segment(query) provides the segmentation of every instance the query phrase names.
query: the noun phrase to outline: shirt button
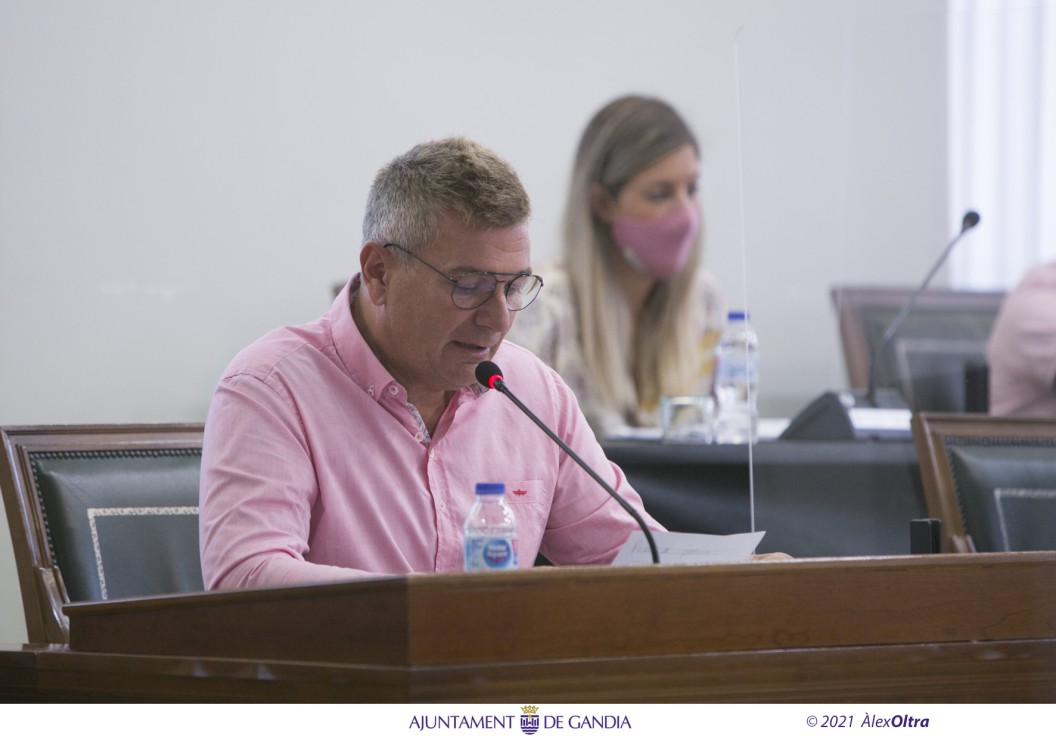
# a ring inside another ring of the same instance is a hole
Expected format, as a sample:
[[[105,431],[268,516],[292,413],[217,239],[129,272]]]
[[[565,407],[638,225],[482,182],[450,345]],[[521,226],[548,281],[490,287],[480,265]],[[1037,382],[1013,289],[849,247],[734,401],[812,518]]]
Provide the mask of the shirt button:
[[[423,441],[424,437],[423,433],[419,431],[415,435],[415,440],[419,442]]]
[[[395,386],[390,386],[388,390],[390,395],[396,395],[398,391],[397,387]]]
[[[367,391],[368,395],[372,397],[375,395],[375,389],[373,384],[372,383],[369,387],[368,385]]]
[[[446,502],[442,501],[440,501],[439,506],[441,510],[446,510]]]

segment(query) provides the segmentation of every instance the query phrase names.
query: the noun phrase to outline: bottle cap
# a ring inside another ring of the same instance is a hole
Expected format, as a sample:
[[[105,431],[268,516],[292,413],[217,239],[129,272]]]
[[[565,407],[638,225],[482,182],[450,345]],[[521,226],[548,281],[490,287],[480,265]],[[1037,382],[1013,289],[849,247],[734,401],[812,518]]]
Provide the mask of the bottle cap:
[[[486,483],[476,483],[476,495],[500,495],[505,493],[505,484],[501,482],[496,483],[492,482]]]
[[[747,320],[749,317],[749,313],[746,311],[730,311],[728,314],[728,320],[732,321],[743,320]]]

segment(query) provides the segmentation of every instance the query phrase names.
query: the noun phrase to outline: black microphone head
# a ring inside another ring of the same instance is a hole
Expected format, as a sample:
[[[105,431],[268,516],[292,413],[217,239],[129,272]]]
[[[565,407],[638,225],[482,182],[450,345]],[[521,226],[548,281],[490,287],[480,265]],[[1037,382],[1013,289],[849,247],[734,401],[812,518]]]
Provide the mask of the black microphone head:
[[[493,361],[482,361],[476,366],[475,373],[476,380],[481,384],[488,388],[494,388],[493,383],[497,380],[502,380],[503,378],[501,370]]]
[[[977,212],[970,210],[964,214],[962,222],[962,232],[963,232],[975,227],[980,222],[980,216]]]

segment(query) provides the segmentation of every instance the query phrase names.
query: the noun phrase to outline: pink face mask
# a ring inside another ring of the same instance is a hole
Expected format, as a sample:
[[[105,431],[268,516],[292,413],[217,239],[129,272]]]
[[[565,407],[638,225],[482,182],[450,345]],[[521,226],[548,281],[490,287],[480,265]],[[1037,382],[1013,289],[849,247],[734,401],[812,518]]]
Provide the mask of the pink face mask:
[[[700,223],[700,212],[692,205],[686,205],[658,219],[645,221],[626,217],[616,217],[612,226],[612,232],[615,243],[628,261],[641,271],[656,278],[667,278],[679,272],[687,263]]]

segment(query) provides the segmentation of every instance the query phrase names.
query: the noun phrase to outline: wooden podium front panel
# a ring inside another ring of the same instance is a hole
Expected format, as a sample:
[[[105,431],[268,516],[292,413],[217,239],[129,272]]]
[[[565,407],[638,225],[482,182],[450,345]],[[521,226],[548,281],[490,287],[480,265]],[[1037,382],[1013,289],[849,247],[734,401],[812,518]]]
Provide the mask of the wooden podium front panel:
[[[135,654],[210,656],[314,662],[338,662],[371,664],[404,663],[408,661],[408,581],[404,577],[334,585],[310,585],[285,588],[226,591],[65,605],[64,610],[78,622],[71,626],[71,651]]]
[[[621,657],[425,667],[399,667],[225,658],[77,653],[61,647],[28,646],[25,651],[0,651],[0,702],[192,702],[525,703],[639,703],[662,702],[723,703],[1051,703],[1056,699],[1056,640],[775,650],[637,658]]]
[[[427,575],[319,586],[219,592],[67,606],[73,651],[322,662],[414,667],[823,648],[1046,639],[1056,638],[1056,553],[1011,553],[827,560],[798,560],[697,567],[576,568],[527,570],[508,573]]]
[[[411,662],[418,664],[610,656],[615,653],[639,656],[692,653],[1056,637],[1056,555],[1045,553],[1037,557],[1005,555],[920,556],[876,559],[772,562],[688,568],[673,567],[588,570],[541,571],[535,579],[436,578],[415,580],[411,590],[410,626]]]

